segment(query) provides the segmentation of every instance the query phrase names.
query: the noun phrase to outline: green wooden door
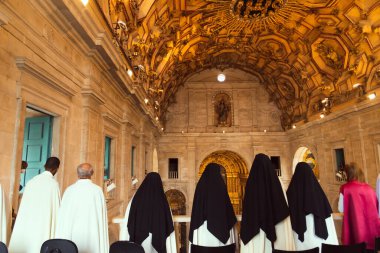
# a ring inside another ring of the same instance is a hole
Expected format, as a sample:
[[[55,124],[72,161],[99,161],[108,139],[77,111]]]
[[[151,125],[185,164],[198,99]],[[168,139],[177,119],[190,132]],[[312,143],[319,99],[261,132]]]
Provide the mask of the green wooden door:
[[[21,186],[24,187],[28,181],[37,175],[44,171],[44,165],[47,159],[50,155],[51,133],[51,128],[52,116],[47,116],[45,117],[39,117],[27,118],[25,122],[24,136],[23,153],[22,159],[28,163],[28,167],[25,172],[26,173],[21,174],[20,183]]]
[[[106,180],[110,179],[110,166],[111,160],[110,162],[111,150],[111,143],[112,139],[109,137],[105,137],[105,145],[104,162],[104,180]]]

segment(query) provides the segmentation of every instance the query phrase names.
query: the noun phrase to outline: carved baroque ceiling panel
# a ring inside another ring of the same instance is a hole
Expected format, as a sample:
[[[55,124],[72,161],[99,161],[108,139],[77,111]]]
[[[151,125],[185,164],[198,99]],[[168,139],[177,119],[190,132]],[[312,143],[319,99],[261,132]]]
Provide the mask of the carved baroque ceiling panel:
[[[356,1],[352,0],[223,0],[108,0],[108,16],[115,35],[115,44],[133,68],[133,76],[136,90],[140,90],[145,94],[153,116],[164,124],[168,106],[175,101],[175,92],[191,75],[212,68],[223,70],[229,68],[239,69],[257,76],[282,113],[281,117],[283,128],[287,129],[296,122],[306,122],[321,113],[328,113],[339,105],[355,101],[360,95],[379,86],[380,78],[379,50],[380,46],[380,1],[372,0]],[[354,88],[354,83],[360,83],[360,89]]]

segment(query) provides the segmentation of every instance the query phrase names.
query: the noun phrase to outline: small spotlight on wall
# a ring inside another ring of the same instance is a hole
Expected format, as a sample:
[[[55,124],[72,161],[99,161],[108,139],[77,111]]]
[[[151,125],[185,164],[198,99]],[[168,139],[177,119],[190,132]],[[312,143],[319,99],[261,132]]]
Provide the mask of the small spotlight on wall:
[[[296,127],[295,123],[294,125],[293,123],[292,128],[295,129]]]
[[[217,79],[219,82],[224,82],[226,78],[226,77],[223,73],[219,73],[221,74],[218,74]]]
[[[372,100],[376,98],[376,93],[374,92],[369,94],[368,94],[367,98],[368,96],[368,99]]]
[[[322,114],[321,112],[320,117],[322,120],[325,116],[325,114],[323,113]]]
[[[155,119],[157,122],[159,120],[158,116],[156,116]]]
[[[264,133],[268,132],[266,131],[268,130],[264,129]]]
[[[88,4],[89,0],[81,0],[82,4],[85,6]]]
[[[149,100],[148,98],[145,98],[144,101],[145,104],[148,104]]]
[[[354,88],[354,89],[359,87],[361,84],[362,83],[355,83],[355,85],[354,83],[352,87]]]
[[[131,78],[133,75],[133,71],[130,69],[129,70],[128,68],[127,73]]]
[[[162,126],[161,131],[164,131],[164,128]]]

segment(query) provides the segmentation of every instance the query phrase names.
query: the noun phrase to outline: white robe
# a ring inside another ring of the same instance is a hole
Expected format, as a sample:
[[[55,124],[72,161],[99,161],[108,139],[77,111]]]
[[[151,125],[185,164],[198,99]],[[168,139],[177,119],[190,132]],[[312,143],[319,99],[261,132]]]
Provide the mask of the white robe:
[[[274,243],[274,248],[281,250],[293,251],[295,249],[290,218],[290,215],[281,222],[276,225],[275,228],[277,239]],[[241,240],[240,246],[240,253],[272,253],[272,246],[271,241],[268,240],[264,231],[260,229],[259,233],[250,240],[245,246]]]
[[[107,219],[107,209],[102,189],[91,181],[90,179],[81,179],[67,188],[63,196],[61,206],[58,213],[58,221],[56,233],[56,238],[61,238],[73,241],[77,246],[80,253],[108,253],[109,249],[108,224]]]
[[[304,234],[304,241],[302,242],[298,239],[298,235],[297,233],[293,231],[294,240],[295,242],[295,246],[297,251],[312,249],[312,248],[319,247],[319,251],[321,252],[321,244],[323,243],[327,244],[338,245],[339,244],[337,236],[333,218],[332,215],[324,221],[326,221],[326,223],[328,234],[328,238],[325,240],[315,235],[314,218],[314,214],[310,214],[306,216],[306,227],[307,229]]]
[[[125,223],[126,225],[120,227],[119,241],[120,240],[125,240],[129,241],[130,237],[127,226],[129,215],[131,205],[133,198],[133,196],[127,207],[125,215]],[[166,252],[169,253],[177,253],[176,240],[175,235],[175,231],[174,231],[167,237],[166,242]],[[157,251],[153,248],[152,241],[152,235],[150,232],[148,236],[141,244],[144,249],[145,253],[157,253]]]
[[[1,184],[0,186],[0,227],[1,225],[0,232],[0,241],[6,244],[7,242],[7,227],[6,214],[5,201],[4,194]]]
[[[9,248],[9,253],[36,253],[40,252],[41,246],[46,240],[54,238],[56,225],[57,214],[60,202],[60,193],[58,183],[49,171],[46,171],[36,176],[28,182],[24,190],[23,196],[18,213],[10,241]]]
[[[234,227],[230,230],[230,236],[226,243],[221,242],[221,241],[214,236],[207,228],[207,219],[199,228],[194,230],[193,233],[193,243],[194,245],[210,247],[219,247],[228,245],[233,244],[236,242],[235,236],[235,232]],[[191,241],[189,244],[191,250]]]
[[[274,243],[274,248],[280,250],[292,251],[295,250],[293,235],[291,224],[290,216],[289,216],[276,225],[275,228],[277,239]],[[240,240],[240,253],[272,253],[272,244],[270,240],[266,238],[266,234],[261,228],[259,233],[250,240],[246,245]],[[285,197],[286,202],[288,203],[284,186],[281,179],[279,178],[280,183]]]

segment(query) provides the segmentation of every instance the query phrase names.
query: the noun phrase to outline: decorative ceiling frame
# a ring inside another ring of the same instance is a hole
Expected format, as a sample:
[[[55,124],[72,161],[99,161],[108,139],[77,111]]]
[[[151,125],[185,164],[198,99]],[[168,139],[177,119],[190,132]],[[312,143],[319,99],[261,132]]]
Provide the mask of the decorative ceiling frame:
[[[193,74],[212,68],[220,69],[235,68],[257,76],[281,112],[281,121],[284,129],[290,129],[294,123],[303,122],[316,119],[320,114],[327,114],[339,105],[351,101],[371,90],[379,88],[380,80],[380,19],[380,1],[328,0],[310,0],[306,2],[299,0],[263,0],[263,2],[280,2],[279,8],[270,14],[255,16],[237,17],[233,10],[240,0],[175,0],[171,1],[157,0],[108,0],[109,20],[114,30],[115,43],[132,63],[135,88],[143,91],[146,95],[146,103],[151,106],[152,115],[164,125],[168,108],[175,100],[175,95],[179,87]],[[354,88],[354,83],[359,83],[360,90]]]

